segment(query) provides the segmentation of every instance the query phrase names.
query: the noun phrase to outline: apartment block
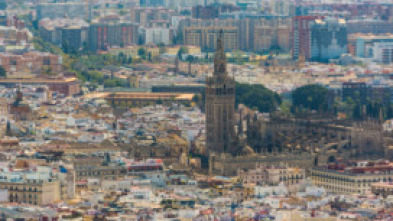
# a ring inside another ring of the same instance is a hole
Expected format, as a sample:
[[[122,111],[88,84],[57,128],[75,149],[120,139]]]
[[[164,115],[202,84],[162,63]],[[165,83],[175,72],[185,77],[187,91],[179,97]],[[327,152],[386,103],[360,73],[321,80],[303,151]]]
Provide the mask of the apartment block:
[[[0,172],[0,189],[7,190],[8,194],[8,201],[11,202],[24,203],[43,206],[44,205],[48,205],[56,201],[60,200],[60,183],[58,179],[54,177],[47,173],[37,172]]]
[[[239,43],[238,39],[239,33],[237,28],[231,27],[192,27],[190,28],[185,28],[184,35],[184,40],[185,45],[196,46],[200,47],[202,51],[206,51],[210,52],[214,51],[217,47],[216,43],[219,37],[220,31],[222,31],[223,41],[225,51],[231,51],[239,49]]]
[[[134,45],[138,43],[139,33],[139,26],[133,23],[121,22],[107,22],[103,23],[99,22],[100,23],[91,23],[89,30],[89,49],[94,52],[100,50],[107,50],[112,47],[125,47]]]
[[[48,53],[38,52],[28,52],[20,55],[5,53],[0,53],[0,65],[6,70],[8,74],[12,75],[16,75],[29,73],[34,74],[40,74],[45,72],[56,73],[60,72],[62,69],[62,58],[60,55],[56,55]]]

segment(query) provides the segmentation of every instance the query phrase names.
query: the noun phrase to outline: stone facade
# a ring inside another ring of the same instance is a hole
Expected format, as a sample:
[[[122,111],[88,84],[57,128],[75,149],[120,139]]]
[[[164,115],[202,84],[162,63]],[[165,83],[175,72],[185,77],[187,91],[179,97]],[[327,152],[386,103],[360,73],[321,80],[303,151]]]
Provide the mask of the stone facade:
[[[288,185],[297,184],[295,183],[300,183],[301,180],[305,179],[305,169],[301,169],[294,167],[290,167],[287,165],[276,165],[268,166],[260,163],[256,163],[255,169],[248,170],[244,170],[238,169],[238,175],[243,183],[244,184],[260,184],[277,185],[282,182]]]
[[[315,155],[310,153],[290,154],[286,153],[284,154],[276,154],[256,155],[234,156],[227,154],[215,155],[211,155],[209,159],[209,172],[212,174],[219,174],[227,176],[233,176],[237,175],[238,169],[251,169],[255,168],[256,163],[260,163],[266,165],[277,165],[278,162],[285,162],[290,166],[294,166],[302,168],[312,168],[314,163]]]
[[[206,82],[207,82],[206,89],[206,138],[207,150],[212,152],[223,153],[234,152],[234,142],[233,138],[235,137],[234,126],[235,98],[235,82],[234,78],[229,76],[227,70],[226,56],[225,56],[223,43],[221,34],[217,42],[217,49],[214,61],[214,72],[212,77],[207,77]]]

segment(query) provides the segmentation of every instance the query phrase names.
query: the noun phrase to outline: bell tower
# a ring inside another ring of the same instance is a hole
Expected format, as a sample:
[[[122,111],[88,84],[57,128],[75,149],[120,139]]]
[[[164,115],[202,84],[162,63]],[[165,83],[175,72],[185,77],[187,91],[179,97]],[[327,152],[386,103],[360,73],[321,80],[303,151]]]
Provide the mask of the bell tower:
[[[234,120],[235,104],[235,82],[234,78],[228,75],[226,56],[224,51],[223,34],[221,30],[217,42],[217,46],[214,59],[214,71],[213,76],[206,78],[206,105],[205,109],[206,113],[206,147],[209,152],[220,153],[232,153],[234,150],[234,144],[236,138],[234,128],[235,124]]]

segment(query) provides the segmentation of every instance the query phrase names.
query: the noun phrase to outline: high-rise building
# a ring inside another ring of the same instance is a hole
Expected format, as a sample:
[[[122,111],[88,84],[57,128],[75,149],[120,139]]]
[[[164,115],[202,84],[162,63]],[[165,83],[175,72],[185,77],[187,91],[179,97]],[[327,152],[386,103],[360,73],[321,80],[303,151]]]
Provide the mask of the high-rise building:
[[[140,0],[140,6],[145,7],[164,7],[165,5],[165,1],[163,0]]]
[[[144,27],[156,27],[157,22],[162,22],[167,23],[166,26],[169,27],[169,23],[176,14],[175,10],[167,8],[158,7],[154,8],[138,7],[132,7],[134,8],[130,8],[130,16],[131,22],[136,23]]]
[[[214,19],[183,19],[179,21],[178,32],[185,33],[185,29],[190,28],[198,28],[202,30],[202,28],[215,28],[216,30],[229,28],[235,28],[237,31],[237,49],[248,51],[256,49],[254,43],[260,44],[258,37],[261,37],[256,34],[258,27],[279,27],[278,36],[279,41],[283,41],[283,45],[291,45],[289,40],[291,36],[288,39],[286,31],[291,30],[291,19],[257,19],[244,18],[240,19],[224,19],[220,20]],[[188,44],[185,40],[182,44]],[[282,27],[289,27],[289,29],[284,28]],[[185,36],[183,34],[183,41]],[[215,41],[211,43],[215,44]],[[285,44],[284,41],[288,41]]]
[[[79,50],[83,48],[87,48],[88,27],[78,26],[68,26],[70,27],[65,27],[61,28],[61,32],[62,40],[61,45],[63,49],[67,52],[74,52]]]
[[[374,43],[374,45],[372,49],[373,57],[374,61],[379,62],[385,64],[389,64],[393,62],[393,42],[376,42],[378,43]]]
[[[293,14],[292,11],[294,11],[292,2],[287,0],[270,0],[268,3],[269,10],[271,15],[285,16],[289,16]]]
[[[311,32],[311,60],[316,61],[323,62],[327,62],[331,59],[338,59],[342,54],[347,53],[347,29],[345,21],[343,19],[327,18],[323,20],[317,19],[312,23]]]
[[[7,1],[5,0],[0,0],[0,10],[6,10],[7,6]]]
[[[285,52],[289,52],[290,50],[291,27],[283,24],[284,25],[267,25],[259,26],[255,27],[254,35],[254,51],[268,51],[272,49],[277,49]]]
[[[226,58],[224,50],[224,44],[223,40],[224,36],[223,31],[220,31],[219,37],[217,41],[217,48],[214,60],[214,71],[213,76],[206,78],[206,146],[208,151],[219,153],[227,153],[232,151],[234,147],[234,140],[235,136],[234,125],[235,97],[235,82],[234,78],[228,75],[227,68]]]
[[[221,32],[223,39],[224,37],[224,42],[222,42],[224,51],[228,51],[237,50],[239,47],[238,35],[239,37],[238,29],[233,27],[227,27],[223,28],[217,27],[191,27],[189,28],[185,28],[183,36],[184,37],[183,41],[185,45],[196,46],[200,47],[204,51],[213,51],[218,48],[217,42],[218,44],[218,39]]]
[[[89,10],[86,10],[87,7],[91,7],[91,5],[83,3],[38,3],[36,9],[36,13],[37,19],[38,21],[44,18],[48,18],[52,19],[57,18],[82,18],[88,20],[89,18]]]
[[[199,5],[192,8],[192,17],[196,19],[214,19],[218,18],[220,13],[220,8],[217,6],[213,5],[207,6],[203,6]]]
[[[393,31],[393,22],[391,21],[374,20],[370,20],[364,19],[366,20],[351,20],[347,22],[347,26],[348,32],[349,34],[358,33],[362,33],[366,34],[370,33],[375,34],[381,34],[392,33]]]
[[[39,24],[39,28],[40,34],[44,40],[52,43],[62,47],[64,51],[70,52],[77,51],[87,46],[88,35],[89,29],[89,24],[81,19],[62,19],[64,18],[56,19],[47,19],[49,18],[40,20]]]
[[[298,59],[301,54],[305,57],[306,60],[310,60],[311,56],[311,29],[312,23],[317,19],[321,17],[319,16],[298,16],[293,19],[292,26],[292,55],[293,59]]]
[[[138,25],[132,23],[118,22],[120,23],[104,22],[98,23],[91,23],[89,31],[89,48],[94,52],[98,50],[106,50],[111,47],[115,46],[122,47],[130,46],[138,43],[138,34],[139,29]]]
[[[169,45],[172,41],[172,34],[170,29],[166,28],[146,28],[142,30],[145,42],[145,44],[158,44],[162,43],[166,45]]]

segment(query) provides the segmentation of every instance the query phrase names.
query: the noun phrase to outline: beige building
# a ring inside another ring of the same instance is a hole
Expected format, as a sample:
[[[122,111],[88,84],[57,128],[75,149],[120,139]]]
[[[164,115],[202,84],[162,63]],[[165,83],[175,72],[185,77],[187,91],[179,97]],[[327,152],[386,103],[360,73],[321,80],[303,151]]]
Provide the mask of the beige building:
[[[185,47],[187,51],[187,53],[193,55],[197,55],[201,53],[201,48],[198,46],[194,46],[189,45],[185,46],[175,46],[165,47],[165,53],[171,55],[177,55],[181,47]]]
[[[247,170],[238,170],[238,175],[241,181],[245,184],[263,184],[276,185],[282,182],[288,185],[300,183],[300,181],[305,179],[305,171],[306,170],[292,167],[290,167],[287,165],[269,166],[261,163],[257,163],[255,169]]]
[[[337,194],[367,194],[371,193],[371,186],[375,183],[393,181],[393,167],[390,163],[386,165],[362,166],[350,167],[337,169],[329,168],[314,168],[311,173],[313,182],[316,186],[320,186],[325,188],[329,192]]]
[[[9,110],[8,106],[9,107],[7,99],[3,98],[0,98],[0,116],[6,116],[9,114]]]
[[[2,173],[0,176],[0,189],[4,189],[8,190],[8,201],[13,202],[24,203],[36,205],[47,205],[55,202],[61,200],[60,193],[60,182],[55,178],[50,177],[42,178],[40,177],[39,173],[19,173]]]
[[[133,60],[137,59],[141,59],[140,55],[139,54],[139,50],[144,49],[146,53],[146,57],[150,52],[151,58],[157,57],[160,53],[160,51],[159,47],[153,46],[126,46],[128,47],[120,48],[112,48],[108,50],[108,53],[112,55],[117,56],[121,54],[129,58],[130,56]]]
[[[287,25],[264,25],[255,27],[254,38],[254,51],[268,51],[273,48],[285,52],[289,52],[290,50],[291,27]]]
[[[380,182],[378,183],[373,183],[371,186],[371,190],[373,194],[379,195],[385,197],[392,195],[393,195],[393,183],[389,182]]]
[[[96,157],[89,157],[81,159],[76,158],[74,161],[74,168],[76,176],[76,181],[85,181],[91,178],[95,178],[103,180],[115,180],[122,177],[126,174],[126,167],[110,162],[105,162],[102,158]]]
[[[202,51],[207,51],[214,52],[217,48],[217,41],[219,37],[221,29],[222,30],[223,44],[225,51],[231,51],[239,49],[239,36],[238,29],[234,27],[189,27],[185,29],[183,35],[183,41],[185,45],[195,46],[200,47]]]

